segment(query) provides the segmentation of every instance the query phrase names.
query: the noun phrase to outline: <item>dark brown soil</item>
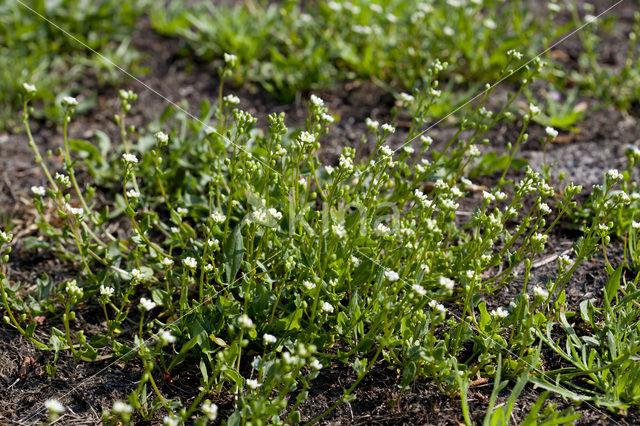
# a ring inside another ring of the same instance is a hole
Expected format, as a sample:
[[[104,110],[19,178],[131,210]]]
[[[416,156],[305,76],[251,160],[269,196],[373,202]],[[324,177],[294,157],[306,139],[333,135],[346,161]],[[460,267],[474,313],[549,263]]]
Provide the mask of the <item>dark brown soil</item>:
[[[32,344],[6,325],[0,325],[0,424],[33,424],[44,419],[41,405],[47,398],[58,398],[70,409],[60,422],[64,424],[94,424],[99,422],[102,410],[111,406],[114,400],[124,400],[137,385],[141,371],[140,363],[104,361],[91,363],[77,362],[66,354],[61,355],[56,376],[52,380],[44,369],[53,354],[36,351]],[[399,372],[380,360],[355,391],[356,401],[341,406],[320,421],[324,424],[459,424],[463,422],[459,397],[444,395],[433,383],[418,379],[409,390],[399,393]],[[143,127],[165,108],[166,102],[145,88],[152,87],[190,111],[196,111],[202,99],[216,99],[218,84],[215,65],[202,64],[178,54],[179,42],[156,36],[143,21],[136,42],[137,48],[149,54],[147,62],[151,73],[127,85],[141,95],[130,115],[129,122]],[[625,145],[638,142],[640,123],[637,118],[610,107],[600,108],[578,126],[579,132],[561,134],[566,143],[551,144],[547,152],[547,161],[556,164],[555,171],[566,171],[567,179],[587,188],[599,182],[608,168],[623,168]],[[343,146],[356,144],[364,130],[366,116],[385,122],[394,103],[392,96],[367,81],[341,83],[336,89],[319,92],[338,121],[322,143],[323,161],[334,161]],[[29,186],[44,184],[44,178],[27,145],[25,134],[0,134],[0,218],[12,223],[18,238],[37,234],[30,205]],[[342,390],[355,382],[356,375],[349,366],[337,363],[323,370],[310,389],[309,399],[300,408],[304,421],[318,416],[342,397]],[[74,268],[42,252],[26,252],[19,241],[6,271],[10,279],[29,287],[43,271],[58,281]],[[118,108],[117,89],[101,86],[97,105],[89,115],[77,117],[69,128],[72,137],[90,138],[96,129],[104,130],[116,141],[119,133],[112,119]],[[229,89],[241,98],[241,106],[255,114],[263,124],[268,113],[284,111],[290,127],[303,124],[305,108],[302,95],[294,104],[283,105],[257,87],[247,85]],[[573,310],[585,298],[600,298],[607,276],[600,254],[579,268],[567,286],[568,304]],[[199,381],[197,370],[187,368],[165,382],[158,378],[166,395],[188,401],[196,395]],[[640,424],[640,410],[631,410],[625,418],[605,409],[583,404],[575,409],[583,415],[579,424]],[[605,40],[606,61],[614,68],[624,59],[619,53],[624,40],[619,36],[631,27],[631,5],[624,2],[615,12],[622,20],[619,28]],[[562,222],[560,229],[551,236],[545,256],[555,256],[568,249],[579,234],[568,222]],[[474,422],[481,422],[487,407],[492,384],[487,382],[469,389],[469,403]],[[34,136],[42,152],[61,146],[59,131],[49,122],[34,123]],[[530,141],[522,147],[519,156],[526,158],[534,168],[542,163],[539,141],[544,131],[540,125],[530,127]],[[502,150],[506,143],[516,139],[520,123],[505,124],[490,132],[491,144],[485,149]],[[517,403],[512,422],[519,424],[540,392],[528,385]],[[489,304],[493,306],[507,305],[519,290],[522,283],[517,280],[496,294]],[[539,283],[555,273],[555,260],[535,268],[532,283]],[[570,39],[557,48],[564,51],[570,67],[581,47],[574,39]],[[438,144],[455,130],[446,121],[429,132]],[[613,264],[621,257],[620,243],[614,241],[608,254]],[[232,400],[222,396],[218,403],[223,414],[232,407]],[[54,168],[61,167],[61,160],[55,156],[49,161]],[[569,406],[560,397],[550,397],[562,407]],[[496,105],[509,87],[497,91]],[[399,141],[407,129],[400,124],[397,135]],[[597,11],[614,2],[598,2]],[[584,98],[592,106],[598,106],[599,100]],[[500,394],[500,403],[509,395],[506,391]],[[157,424],[163,414],[159,414],[150,424]],[[95,82],[87,81],[87,87],[96,87]]]

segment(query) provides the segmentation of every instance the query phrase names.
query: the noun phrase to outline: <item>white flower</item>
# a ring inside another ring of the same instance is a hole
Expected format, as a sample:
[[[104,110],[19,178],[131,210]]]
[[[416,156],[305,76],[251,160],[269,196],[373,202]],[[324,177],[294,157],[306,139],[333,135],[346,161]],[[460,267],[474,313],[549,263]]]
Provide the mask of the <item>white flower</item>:
[[[104,284],[101,284],[100,289],[100,294],[105,297],[107,298],[111,297],[114,293],[114,288],[109,286],[105,286]]]
[[[324,312],[331,313],[334,311],[334,307],[328,302],[324,301],[322,305],[322,311]]]
[[[482,195],[484,202],[488,204],[495,200],[495,196],[488,192],[484,191],[483,190]]]
[[[31,189],[34,195],[39,196],[45,196],[46,192],[45,188],[41,186],[32,186]]]
[[[213,265],[210,263],[208,263],[203,266],[203,270],[206,272],[211,272],[213,269]]]
[[[400,93],[399,98],[402,104],[407,106],[412,104],[414,101],[414,97],[406,93]]]
[[[558,131],[553,128],[553,127],[548,126],[545,128],[545,132],[548,137],[552,139],[556,138],[558,135]]]
[[[156,307],[156,303],[151,300],[141,297],[139,307],[140,305],[140,309],[148,311],[150,311]]]
[[[188,209],[187,209],[183,207],[178,207],[176,210],[176,211],[180,216],[184,216],[188,214]]]
[[[140,197],[140,193],[134,189],[131,189],[127,191],[126,194],[128,198],[136,199]]]
[[[544,244],[547,240],[547,235],[539,233],[535,233],[531,236],[531,240],[533,244],[538,244],[536,245]]]
[[[325,166],[325,170],[328,175],[330,176],[332,175],[334,171],[334,167],[330,166]]]
[[[339,163],[341,168],[345,169],[347,171],[352,171],[353,169],[353,162],[351,158],[343,155],[342,154],[339,158]]]
[[[224,53],[224,61],[232,67],[236,65],[238,60],[237,56],[232,54],[226,53]]]
[[[66,96],[62,99],[61,104],[64,107],[74,107],[78,105],[78,102],[74,97]]]
[[[30,95],[32,95],[36,93],[36,86],[25,82],[23,85],[24,90]]]
[[[319,97],[313,94],[312,94],[310,98],[311,103],[316,107],[320,107],[324,106],[324,101]]]
[[[159,131],[154,134],[156,140],[161,143],[167,143],[168,141],[168,135],[165,133],[161,131]]]
[[[431,300],[429,303],[429,306],[433,309],[442,313],[444,313],[446,312],[446,308],[435,300]]]
[[[433,88],[431,88],[430,91],[430,95],[433,97],[437,98],[441,96],[441,91]],[[448,28],[447,26],[446,28]]]
[[[510,49],[512,50],[507,51],[507,56],[509,56],[516,60],[518,60],[522,59],[522,53],[514,49]]]
[[[223,98],[223,103],[232,106],[238,105],[240,102],[240,100],[238,96],[231,94],[229,94]]]
[[[131,270],[130,275],[131,279],[135,281],[141,281],[144,279],[144,275],[143,274],[139,269],[135,268]]]
[[[420,296],[424,296],[426,295],[426,291],[421,285],[417,284],[413,284],[412,286],[412,290]]]
[[[66,409],[62,403],[55,399],[47,399],[44,404],[47,410],[52,413],[59,414],[63,413]]]
[[[238,324],[243,328],[249,329],[254,327],[254,323],[253,322],[245,313],[238,318]]]
[[[73,215],[78,217],[83,216],[84,212],[85,211],[81,208],[79,208],[69,207],[69,212]]]
[[[492,310],[490,314],[495,317],[504,318],[505,318],[509,315],[507,310],[506,310],[502,307],[498,307],[497,309],[493,310]]]
[[[468,150],[468,155],[471,157],[477,157],[481,155],[480,151],[477,147],[476,145],[471,145]]]
[[[68,187],[71,185],[70,182],[69,177],[66,175],[56,172],[55,178],[58,183],[64,187]]]
[[[304,280],[302,283],[303,286],[309,290],[315,289],[316,285],[314,282],[308,280]]]
[[[380,150],[380,155],[384,157],[389,157],[393,156],[393,152],[388,146],[384,145],[382,145],[379,150]]]
[[[535,297],[540,297],[546,299],[549,295],[548,291],[545,289],[539,286],[535,286],[533,289],[534,298]]]
[[[545,203],[541,203],[539,206],[539,211],[544,215],[551,213],[551,210],[549,206]]]
[[[218,211],[214,211],[211,215],[211,217],[214,223],[222,223],[226,220],[226,216],[220,212]]]
[[[176,337],[169,331],[165,329],[163,329],[157,334],[158,339],[163,345],[175,343],[176,339]]]
[[[390,270],[388,270],[384,272],[384,274],[385,278],[390,281],[393,282],[397,281],[400,278],[398,273],[394,271]]]
[[[131,165],[139,163],[137,157],[133,154],[125,153],[121,155],[123,159],[126,164],[131,164]]]
[[[163,419],[163,425],[166,426],[178,426],[179,424],[179,419],[175,417],[171,416],[165,416]]]
[[[112,412],[118,414],[128,414],[132,413],[133,409],[132,406],[125,402],[121,401],[115,401],[112,408]]]
[[[332,123],[335,121],[334,117],[329,114],[325,113],[324,112],[321,116],[321,120],[327,123]]]
[[[396,130],[395,127],[390,124],[386,123],[381,126],[381,127],[384,132],[389,133],[395,133]]]
[[[640,222],[634,221],[632,221],[631,224],[631,228],[635,230],[640,230]]]
[[[389,235],[390,231],[390,228],[386,226],[382,223],[380,223],[376,226],[375,231],[376,233],[383,236]]]
[[[339,224],[333,224],[331,227],[333,233],[340,238],[342,238],[346,235],[346,231],[343,225]]]
[[[430,268],[429,265],[425,264],[422,264],[420,267],[425,274],[428,274],[430,272]]]
[[[265,344],[271,344],[276,343],[277,339],[276,337],[270,334],[266,333],[263,336],[263,340]]]
[[[167,267],[167,268],[172,266],[174,262],[173,261],[171,258],[168,258],[166,257],[162,259],[162,262],[163,266]]]
[[[192,257],[186,257],[183,261],[183,265],[184,265],[190,269],[195,269],[197,266],[197,260]]]
[[[412,154],[416,151],[415,150],[412,146],[405,146],[404,148],[403,146],[403,151],[407,153],[408,154]]]
[[[454,281],[449,278],[445,277],[440,277],[439,280],[439,284],[442,288],[443,287],[448,290],[453,290],[455,284]]]
[[[375,131],[379,128],[379,122],[371,119],[372,118],[367,117],[365,120],[366,125],[370,130]]]
[[[611,169],[607,171],[606,175],[607,179],[614,181],[617,181],[622,179],[623,177],[621,173],[616,169]]]
[[[430,136],[426,135],[421,135],[420,138],[423,148],[426,149],[430,147],[433,142],[433,140]]]
[[[255,390],[255,389],[259,388],[260,385],[256,379],[248,379],[247,378],[246,383],[250,388]]]
[[[203,404],[202,404],[200,408],[201,410],[206,416],[210,421],[214,421],[217,417],[218,413],[218,406],[214,403],[208,400],[205,400]]]
[[[529,111],[532,116],[536,115],[540,113],[540,108],[535,105],[536,104],[530,103],[529,106]]]
[[[317,359],[314,359],[310,364],[311,367],[316,370],[321,370],[323,366],[322,365]]]

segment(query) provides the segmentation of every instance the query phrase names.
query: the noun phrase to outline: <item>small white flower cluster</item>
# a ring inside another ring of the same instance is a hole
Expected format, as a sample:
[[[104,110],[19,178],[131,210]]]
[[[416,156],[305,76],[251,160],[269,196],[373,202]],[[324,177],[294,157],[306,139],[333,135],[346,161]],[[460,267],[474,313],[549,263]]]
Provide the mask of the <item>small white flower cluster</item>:
[[[154,309],[157,306],[156,303],[151,300],[144,298],[146,297],[141,297],[139,305],[140,309],[144,311],[150,311]]]
[[[170,258],[167,257],[163,258],[161,262],[164,267],[169,268],[173,265],[174,261]]]
[[[379,122],[371,119],[372,118],[367,117],[365,120],[365,123],[368,129],[372,131],[377,131],[379,127]]]
[[[382,162],[387,164],[389,167],[393,167],[395,163],[393,161],[393,156],[394,152],[387,145],[383,145],[379,148],[379,152],[380,158]]]
[[[281,212],[273,208],[266,209],[262,208],[253,212],[249,216],[250,220],[258,224],[267,224],[270,217],[277,221],[281,220],[283,216]]]
[[[194,270],[197,266],[197,262],[195,258],[191,257],[187,257],[182,261],[183,265],[189,269]]]
[[[168,141],[169,139],[167,134],[162,131],[159,131],[155,133],[154,136],[157,142],[161,144],[165,144],[169,142]]]
[[[514,49],[511,49],[506,53],[509,58],[513,60],[521,60],[523,56],[522,53]]]
[[[121,401],[115,401],[112,407],[112,412],[118,415],[127,415],[132,413],[133,409],[133,407],[129,404],[125,402]]]
[[[353,165],[353,161],[351,157],[343,155],[342,154],[339,158],[339,160],[340,168],[346,171],[346,172],[350,172],[353,171],[354,166]]]
[[[63,188],[69,188],[71,185],[69,178],[67,175],[61,174],[56,172],[55,178],[57,183]]]
[[[393,282],[394,282],[400,279],[400,277],[398,273],[394,271],[390,270],[386,270],[385,272],[384,270],[384,276],[388,281]]]
[[[316,285],[313,281],[305,280],[302,283],[302,284],[307,290],[311,290],[315,288],[316,286]]]
[[[235,106],[239,104],[240,103],[240,99],[237,95],[229,94],[223,98],[223,105],[228,107],[231,106]]]
[[[135,268],[133,269],[132,269],[130,273],[130,280],[136,283],[141,282],[144,280],[144,275],[140,269]]]
[[[413,284],[412,286],[412,290],[418,295],[422,297],[426,295],[427,292],[426,291],[421,285],[417,284]]]
[[[43,197],[46,195],[46,191],[44,187],[40,186],[32,186],[31,189],[32,193],[37,196],[39,197]]]
[[[140,197],[140,193],[137,190],[133,189],[129,189],[126,193],[127,197],[133,200],[135,200],[139,198]]]
[[[238,319],[238,323],[240,327],[246,329],[250,329],[254,327],[254,323],[253,322],[246,314],[242,314]]]
[[[493,310],[490,312],[491,316],[501,318],[506,318],[509,314],[507,310],[502,307],[498,307],[498,308]]]
[[[533,293],[534,297],[546,299],[549,295],[549,293],[546,289],[539,286],[535,286],[533,289]]]
[[[163,329],[155,336],[162,346],[166,346],[166,345],[175,343],[176,342],[176,338],[169,330]]]
[[[404,93],[400,93],[399,98],[399,99],[401,103],[404,107],[410,107],[413,103],[415,100],[413,96],[403,92]]]
[[[302,131],[298,136],[294,145],[297,149],[301,150],[305,150],[309,146],[315,144],[317,137],[314,133],[311,133],[307,131]]]
[[[205,415],[208,419],[209,421],[213,421],[216,420],[218,413],[218,406],[214,403],[208,400],[205,400],[203,404],[201,405],[200,409]]]
[[[61,103],[62,107],[67,108],[72,108],[77,106],[78,105],[78,101],[74,97],[66,96],[62,99]]]
[[[385,133],[391,134],[395,133],[396,129],[394,126],[388,123],[386,123],[382,125],[381,128]]]
[[[346,231],[343,225],[341,224],[332,224],[331,227],[332,232],[339,238],[343,239],[346,235]]]
[[[551,139],[555,139],[558,135],[558,131],[552,127],[548,126],[545,129],[545,133],[547,137]]]
[[[437,312],[444,314],[446,312],[446,308],[435,300],[431,300],[429,303],[429,306]]]
[[[384,223],[380,223],[375,227],[375,231],[378,235],[383,236],[388,236],[390,233],[390,228],[383,224]]]
[[[23,87],[25,91],[28,95],[34,95],[36,92],[37,91],[36,86],[25,82],[24,84],[23,82]]]
[[[51,413],[56,414],[58,415],[63,413],[66,409],[64,405],[57,400],[53,399],[49,399],[45,401],[44,405],[47,410]]]
[[[211,214],[211,218],[214,224],[220,224],[226,221],[226,216],[219,211],[215,211]]]
[[[329,302],[325,301],[326,302],[323,302],[321,310],[324,312],[329,313],[333,313],[334,309],[334,308]]]
[[[631,224],[631,229],[636,230],[640,230],[640,222],[636,221],[632,221]]]
[[[453,290],[455,283],[454,281],[447,277],[440,277],[439,280],[439,285],[447,290]]]
[[[607,171],[606,176],[607,180],[611,181],[612,182],[616,182],[623,179],[623,175],[616,169],[611,169]]]
[[[126,166],[127,165],[134,165],[138,163],[138,158],[133,154],[128,153],[124,153],[123,155],[122,153],[122,158]]]
[[[110,299],[113,295],[115,291],[113,287],[109,286],[105,286],[104,284],[101,284],[100,289],[100,295],[106,299],[106,300]]]
[[[271,334],[265,333],[263,336],[263,340],[265,345],[277,343],[277,338]]]
[[[236,55],[227,53],[225,51],[224,56],[224,60],[227,65],[231,67],[235,67],[237,65],[238,61],[238,59]]]

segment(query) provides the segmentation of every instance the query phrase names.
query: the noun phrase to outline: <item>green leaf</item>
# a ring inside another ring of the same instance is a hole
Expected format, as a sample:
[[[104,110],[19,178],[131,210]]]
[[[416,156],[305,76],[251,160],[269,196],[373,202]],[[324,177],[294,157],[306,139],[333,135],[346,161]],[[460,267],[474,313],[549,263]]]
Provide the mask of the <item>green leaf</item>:
[[[618,290],[620,286],[621,274],[622,274],[623,264],[618,266],[618,267],[609,278],[606,285],[604,291],[604,295],[607,306],[608,304],[609,306],[614,295],[616,295]]]
[[[102,334],[96,334],[92,336],[91,337],[89,341],[89,342],[92,347],[99,348],[105,347],[108,343],[108,338],[106,335]]]
[[[88,141],[79,139],[72,139],[68,141],[70,149],[77,152],[81,153],[85,153],[91,160],[95,161],[100,164],[102,164],[103,160],[102,156],[98,148]]]
[[[244,249],[241,229],[242,229],[241,225],[237,225],[230,236],[227,240],[224,252],[226,260],[225,271],[227,283],[231,284],[234,280],[241,266],[244,254]]]

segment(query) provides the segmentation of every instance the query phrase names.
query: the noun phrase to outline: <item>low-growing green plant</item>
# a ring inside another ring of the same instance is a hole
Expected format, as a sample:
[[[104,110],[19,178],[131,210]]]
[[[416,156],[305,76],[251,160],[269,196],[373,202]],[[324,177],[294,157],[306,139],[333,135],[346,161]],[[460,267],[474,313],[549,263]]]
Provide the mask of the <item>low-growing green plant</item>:
[[[11,1],[0,3],[0,90],[3,94],[4,103],[0,111],[0,128],[18,126],[13,120],[15,109],[20,105],[23,82],[38,83],[39,90],[32,96],[43,103],[43,110],[37,112],[38,115],[59,120],[62,114],[59,104],[64,96],[86,92],[82,77],[92,73],[101,84],[120,81],[121,76],[114,63],[138,73],[143,69],[135,66],[142,57],[130,44],[137,20],[146,9],[147,1],[123,2],[108,0],[93,1],[79,0],[65,0],[53,2],[40,0],[27,2]],[[77,111],[89,109],[96,97],[89,94]],[[112,62],[106,61],[88,51],[85,46],[98,52]],[[73,37],[67,37],[63,31]]]
[[[139,360],[143,369],[140,382],[129,398],[104,413],[104,422],[130,421],[134,411],[145,420],[162,408],[167,424],[178,424],[203,414],[195,420],[199,425],[218,416],[215,400],[225,391],[236,396],[228,424],[300,422],[299,408],[319,370],[334,362],[349,363],[358,375],[339,400],[313,422],[354,397],[353,390],[382,357],[401,372],[403,390],[417,377],[430,377],[443,392],[454,394],[469,377],[498,375],[495,386],[501,387],[500,375],[538,374],[540,382],[552,380],[541,369],[536,343],[545,336],[537,333],[562,317],[567,276],[607,238],[606,215],[617,208],[610,194],[619,177],[608,176],[593,224],[576,247],[577,259],[571,269],[561,262],[559,277],[546,288],[529,286],[533,260],[543,252],[548,233],[575,204],[572,199],[581,189],[571,183],[557,193],[540,174],[528,168],[519,182],[505,179],[537,108],[530,108],[523,118],[524,128],[508,150],[504,172],[494,187],[484,192],[471,217],[457,216],[460,201],[475,187],[465,175],[489,129],[503,118],[515,100],[540,70],[540,62],[517,73],[522,85],[496,113],[484,109],[491,87],[439,153],[430,150],[431,138],[419,132],[425,107],[438,100],[437,79],[442,63],[433,64],[424,91],[404,100],[415,118],[401,148],[394,152],[388,145],[396,130],[393,124],[367,120],[368,132],[362,141],[373,149],[344,148],[335,165],[321,163],[316,153],[334,119],[320,97],[311,95],[305,127],[293,130],[286,127],[284,114],[270,114],[266,129],[255,129],[256,117],[238,108],[238,97],[221,94],[216,106],[204,105],[197,120],[168,110],[147,133],[126,124],[135,93],[120,91],[121,113],[116,116],[122,139],[113,159],[106,158],[89,142],[70,139],[67,128],[78,102],[69,96],[62,99],[63,125],[62,170],[50,171],[29,131],[30,101],[38,89],[25,84],[23,118],[29,144],[46,177],[46,185],[32,187],[44,247],[80,266],[75,276],[55,284],[45,277],[34,292],[0,275],[5,320],[41,349],[55,351],[48,373],[54,376],[56,355],[63,350],[86,362],[113,356],[124,361]],[[190,404],[167,398],[160,379],[186,364],[199,366],[200,386]],[[87,164],[111,163],[102,178],[114,187],[113,204],[98,206],[93,185],[77,181],[78,151],[84,152]],[[522,289],[510,305],[487,312],[485,297],[513,281],[523,271]],[[75,317],[78,309],[94,309],[105,318],[103,331],[86,337]],[[58,322],[50,317],[47,342],[36,332],[36,316],[62,313]],[[1,232],[2,263],[9,262],[11,235]],[[224,80],[238,60],[227,53],[220,74]],[[557,213],[551,223],[546,222],[553,206]],[[419,152],[410,143],[420,139]]]
[[[173,2],[168,13],[158,10],[151,13],[151,24],[158,33],[182,38],[196,55],[208,61],[222,58],[224,52],[232,51],[237,53],[243,79],[258,82],[269,91],[286,100],[293,100],[297,92],[329,87],[339,80],[359,78],[372,79],[385,87],[389,84],[406,89],[422,85],[425,72],[433,61],[438,58],[451,64],[446,81],[462,87],[476,81],[485,81],[502,77],[501,71],[512,61],[522,59],[510,57],[507,52],[527,46],[526,57],[535,56],[543,44],[543,38],[554,39],[565,29],[551,24],[554,11],[538,20],[522,2],[512,2],[509,6],[495,0],[426,2],[416,1],[337,1],[306,2],[290,1],[268,5],[254,2],[240,5],[188,5],[182,2]],[[437,104],[440,116],[449,112],[454,103]],[[451,102],[460,100],[452,97]]]

